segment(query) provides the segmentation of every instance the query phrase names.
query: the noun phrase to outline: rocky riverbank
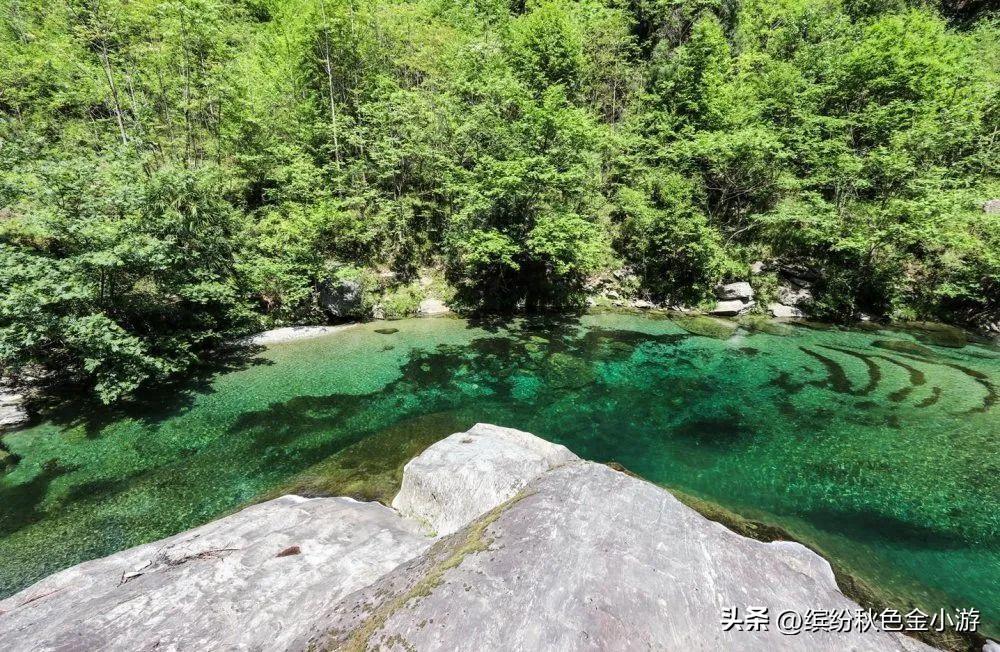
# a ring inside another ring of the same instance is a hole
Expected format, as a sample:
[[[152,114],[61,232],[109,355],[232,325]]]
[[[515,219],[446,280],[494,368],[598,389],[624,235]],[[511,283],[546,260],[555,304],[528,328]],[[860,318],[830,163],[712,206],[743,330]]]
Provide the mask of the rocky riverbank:
[[[515,430],[481,424],[436,443],[406,465],[401,489],[390,507],[343,498],[284,497],[255,506],[196,529],[62,571],[0,603],[0,649],[33,650],[66,649],[457,649],[606,649],[931,650],[916,640],[877,630],[783,636],[775,630],[740,631],[722,626],[725,608],[767,607],[770,614],[810,609],[851,610],[860,608],[839,591],[828,563],[807,548],[788,541],[767,543],[745,538],[698,514],[658,487],[600,464],[582,461],[562,447]]]
[[[357,323],[324,326],[320,325],[310,326],[291,326],[272,329],[244,338],[240,343],[250,345],[265,346],[322,336],[356,327]]]
[[[13,386],[0,383],[0,434],[21,427],[27,423],[30,417],[26,407],[27,399],[25,392]],[[2,460],[0,460],[0,467],[2,467]],[[0,455],[2,455],[2,449],[0,449]]]

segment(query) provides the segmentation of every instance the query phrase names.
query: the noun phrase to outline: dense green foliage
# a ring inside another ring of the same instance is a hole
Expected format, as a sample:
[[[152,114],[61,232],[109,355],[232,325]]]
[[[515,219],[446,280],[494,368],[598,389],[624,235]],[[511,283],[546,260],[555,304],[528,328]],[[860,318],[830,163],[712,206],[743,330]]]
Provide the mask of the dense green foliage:
[[[982,212],[981,203],[1000,194],[996,141],[1000,130],[1000,28],[980,3],[929,4],[915,0],[473,0],[4,0],[0,20],[0,363],[12,375],[39,365],[91,384],[107,402],[184,369],[226,338],[264,324],[322,319],[316,285],[349,272],[369,279],[388,316],[405,313],[420,299],[414,281],[422,268],[441,269],[464,306],[486,310],[551,309],[581,304],[588,281],[622,265],[635,271],[643,293],[658,300],[697,302],[719,281],[745,278],[754,259],[780,260],[817,269],[816,314],[847,319],[859,310],[897,318],[994,319],[1000,307],[1000,217]]]

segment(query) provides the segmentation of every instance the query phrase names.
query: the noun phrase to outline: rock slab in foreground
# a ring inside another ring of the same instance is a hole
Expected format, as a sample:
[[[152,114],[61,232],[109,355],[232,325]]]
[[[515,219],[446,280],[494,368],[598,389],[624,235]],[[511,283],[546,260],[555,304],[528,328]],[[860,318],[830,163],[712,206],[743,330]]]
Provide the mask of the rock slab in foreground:
[[[428,552],[353,595],[317,619],[312,635],[296,641],[295,649],[478,650],[812,650],[929,650],[920,642],[884,632],[815,633],[786,636],[776,632],[724,632],[720,624],[724,607],[767,606],[773,615],[788,610],[859,608],[838,590],[829,563],[799,544],[790,542],[763,543],[745,538],[697,514],[660,488],[598,464],[579,462],[561,466],[540,476],[512,500],[458,532],[441,540]]]
[[[21,652],[49,650],[88,652],[102,650],[283,650],[310,625],[314,615],[424,551],[432,541],[421,535],[416,525],[385,506],[342,498],[309,499],[286,496],[249,508],[186,533],[141,546],[59,572],[0,603],[0,649]]]
[[[437,541],[421,535],[419,523],[381,505],[342,498],[308,499],[290,496],[258,505],[192,531],[65,570],[0,603],[0,650],[306,650],[329,649],[447,650],[628,650],[648,648],[674,650],[928,650],[921,642],[881,632],[783,636],[776,632],[723,632],[722,608],[757,606],[778,610],[857,608],[837,590],[829,564],[801,545],[785,542],[767,544],[747,539],[703,518],[662,489],[599,464],[578,461],[568,450],[519,431],[481,424],[432,446],[406,466],[399,507],[447,529],[461,518],[472,522]]]

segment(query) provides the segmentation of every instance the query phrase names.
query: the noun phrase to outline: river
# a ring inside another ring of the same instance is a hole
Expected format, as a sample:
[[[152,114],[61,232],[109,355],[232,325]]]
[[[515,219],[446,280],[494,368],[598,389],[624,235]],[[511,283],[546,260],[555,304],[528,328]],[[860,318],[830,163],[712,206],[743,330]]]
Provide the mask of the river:
[[[515,427],[566,445],[583,458],[619,463],[650,481],[720,504],[747,517],[778,525],[905,606],[980,609],[986,634],[1000,634],[1000,407],[1000,349],[980,343],[954,348],[934,345],[901,331],[793,326],[766,322],[735,330],[710,320],[607,313],[573,319],[475,323],[452,317],[367,324],[323,337],[271,346],[178,387],[159,391],[122,410],[75,406],[52,411],[38,424],[3,439],[22,461],[0,478],[0,596],[6,596],[61,568],[196,526],[261,498],[286,492],[350,494],[365,499],[390,499],[403,463],[435,440],[480,421]]]

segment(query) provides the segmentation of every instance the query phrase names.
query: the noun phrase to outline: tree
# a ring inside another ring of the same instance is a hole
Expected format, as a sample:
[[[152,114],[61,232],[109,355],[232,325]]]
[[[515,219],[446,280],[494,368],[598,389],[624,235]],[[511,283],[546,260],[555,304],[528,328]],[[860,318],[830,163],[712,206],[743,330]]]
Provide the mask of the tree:
[[[602,200],[596,190],[598,179],[597,158],[593,150],[601,132],[586,112],[568,106],[560,85],[549,88],[538,102],[522,86],[500,78],[475,110],[477,130],[466,132],[468,150],[475,152],[470,171],[463,175],[458,202],[463,207],[451,220],[448,237],[451,276],[471,305],[496,310],[528,309],[533,310],[576,304],[582,299],[580,292],[587,276],[609,258],[608,242],[599,226]]]
[[[932,318],[982,324],[1000,320],[998,223],[981,204],[1000,195],[1000,50],[997,23],[980,3],[930,3],[907,0],[531,0],[527,2],[414,0],[15,0],[0,10],[0,338],[2,375],[48,369],[51,378],[83,384],[110,402],[189,369],[222,342],[256,326],[324,320],[315,295],[328,278],[397,279],[369,284],[401,315],[417,302],[411,281],[428,266],[442,268],[467,307],[485,311],[573,309],[583,304],[589,281],[613,267],[629,266],[639,274],[644,295],[696,303],[718,282],[743,277],[750,261],[767,258],[804,264],[817,274],[815,314],[849,320],[859,311],[891,318]]]

